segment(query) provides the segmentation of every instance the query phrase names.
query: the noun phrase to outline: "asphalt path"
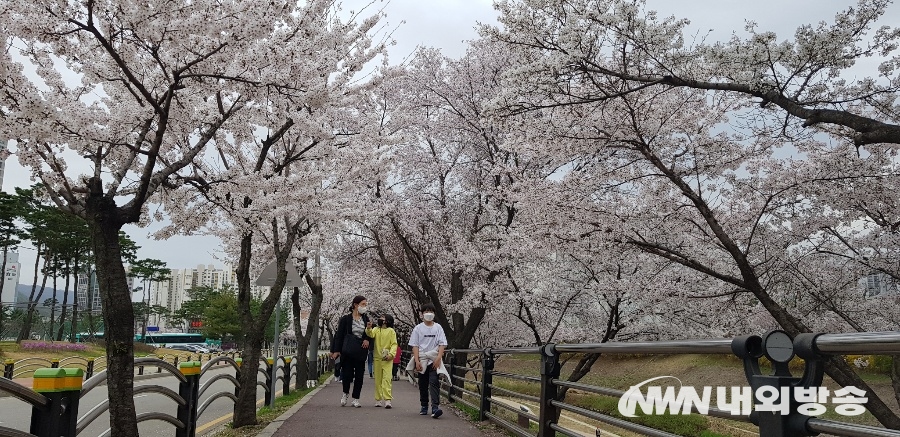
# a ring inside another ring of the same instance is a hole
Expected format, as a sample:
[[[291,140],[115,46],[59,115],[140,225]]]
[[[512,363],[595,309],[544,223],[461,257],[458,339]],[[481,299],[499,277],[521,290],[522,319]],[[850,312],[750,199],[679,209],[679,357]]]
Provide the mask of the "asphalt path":
[[[0,398],[0,426],[7,427],[27,432],[30,426],[31,406],[22,401],[10,396]],[[228,398],[220,398],[213,402],[200,417],[198,425],[198,435],[209,433],[230,421],[230,415],[233,411],[233,401]],[[166,396],[154,393],[146,393],[135,395],[136,412],[161,412],[176,416],[177,404]],[[174,436],[174,426],[166,422],[155,420],[138,423],[140,436]],[[108,398],[106,385],[102,385],[95,388],[81,399],[79,405],[79,418],[83,416],[95,406]],[[172,375],[139,380],[135,382],[135,386],[150,385],[164,386],[178,393],[178,380]],[[104,413],[88,426],[79,436],[99,436],[109,428],[109,414]],[[200,398],[200,406],[214,393],[222,391],[234,392],[234,385],[227,379],[214,382]],[[233,367],[223,365],[207,371],[201,379],[201,386],[212,376],[223,373],[234,374]],[[263,400],[265,391],[262,387],[257,386],[257,400]],[[156,372],[156,367],[147,367],[146,372]]]

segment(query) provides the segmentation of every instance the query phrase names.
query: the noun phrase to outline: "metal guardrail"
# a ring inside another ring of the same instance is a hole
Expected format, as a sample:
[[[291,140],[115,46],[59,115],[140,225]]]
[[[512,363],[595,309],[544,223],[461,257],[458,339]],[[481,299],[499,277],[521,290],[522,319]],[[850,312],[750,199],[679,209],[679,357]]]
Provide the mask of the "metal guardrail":
[[[560,354],[735,354],[743,361],[745,377],[752,391],[768,386],[784,388],[785,392],[776,392],[772,403],[788,402],[787,415],[760,410],[758,401],[752,401],[752,414],[744,415],[710,407],[705,416],[752,424],[757,427],[761,437],[788,437],[811,436],[821,433],[851,437],[900,437],[900,430],[833,421],[801,414],[795,397],[801,389],[821,386],[824,372],[823,362],[831,355],[868,354],[900,354],[900,332],[878,332],[843,334],[802,334],[793,339],[781,331],[774,331],[762,336],[745,336],[732,339],[712,339],[648,342],[584,344],[549,344],[541,347],[516,348],[456,349],[446,351],[451,381],[442,381],[442,393],[451,402],[458,402],[478,412],[478,419],[493,421],[514,435],[546,437],[559,435],[578,436],[582,434],[559,424],[562,413],[574,418],[591,420],[642,435],[671,437],[675,434],[568,403],[559,398],[560,389],[565,388],[621,399],[625,391],[560,379]],[[540,377],[495,371],[494,362],[499,355],[539,355]],[[539,386],[540,396],[527,395],[499,387],[494,383],[494,377],[509,379]],[[515,408],[494,395],[495,393],[529,401],[537,405],[538,413]],[[803,375],[792,376],[787,363],[796,355],[805,361]],[[763,375],[758,364],[764,356],[772,363],[773,375]],[[455,363],[455,357],[475,355],[477,362]],[[470,372],[477,380],[465,378]],[[699,414],[698,408],[691,408],[692,413]],[[508,417],[517,417],[515,424]],[[531,430],[535,423],[538,431]],[[786,395],[789,399],[779,399]]]
[[[231,354],[204,354],[196,360],[185,359],[181,356],[143,357],[134,359],[134,369],[156,368],[158,373],[165,372],[179,380],[178,392],[159,385],[142,385],[134,388],[134,395],[153,393],[163,395],[177,404],[177,416],[158,412],[141,413],[137,415],[138,423],[155,419],[174,425],[176,437],[194,436],[199,419],[211,404],[217,399],[228,398],[235,402],[239,395],[241,359]],[[6,392],[31,406],[31,423],[29,433],[0,426],[0,437],[74,437],[83,431],[110,408],[108,399],[93,407],[81,417],[77,417],[80,399],[106,381],[107,375],[105,368],[86,378],[86,370],[79,367],[59,368],[59,362],[73,363],[78,360],[49,360],[54,367],[34,369],[34,388],[29,389],[7,378],[0,378],[0,391]],[[257,382],[268,389],[272,377],[281,381],[283,394],[288,395],[291,389],[291,370],[297,368],[297,360],[281,356],[274,359],[261,359],[263,380]],[[329,360],[323,354],[313,363],[309,363],[310,376],[316,379],[331,366]],[[235,390],[210,393],[201,404],[200,399],[214,383],[223,380],[231,382]],[[201,378],[209,371],[220,365],[230,365],[236,374],[218,374],[210,377],[201,384]],[[274,397],[267,396],[267,406],[274,402]],[[91,361],[85,360],[82,364],[88,368]],[[300,389],[301,382],[297,381],[295,389]],[[102,437],[111,432],[108,428]],[[206,358],[205,364],[201,364],[202,358]],[[310,386],[305,380],[303,385]]]

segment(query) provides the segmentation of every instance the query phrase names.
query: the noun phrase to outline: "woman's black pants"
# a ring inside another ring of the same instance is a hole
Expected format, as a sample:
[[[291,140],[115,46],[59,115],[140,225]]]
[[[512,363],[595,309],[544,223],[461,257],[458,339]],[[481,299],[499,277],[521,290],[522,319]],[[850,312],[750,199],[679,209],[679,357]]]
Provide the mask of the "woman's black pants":
[[[343,393],[349,393],[351,382],[353,384],[352,399],[359,399],[363,383],[366,363],[365,355],[362,359],[352,359],[342,356],[341,359],[341,374],[343,389]]]

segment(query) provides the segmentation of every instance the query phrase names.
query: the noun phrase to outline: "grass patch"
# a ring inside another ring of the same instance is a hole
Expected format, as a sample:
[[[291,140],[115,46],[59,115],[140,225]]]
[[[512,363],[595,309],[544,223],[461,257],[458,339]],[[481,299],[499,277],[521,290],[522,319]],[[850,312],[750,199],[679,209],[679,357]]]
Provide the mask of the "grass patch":
[[[266,426],[288,410],[304,397],[316,388],[304,388],[298,391],[294,391],[289,395],[276,398],[274,407],[262,406],[257,413],[257,425],[243,427],[241,428],[231,428],[231,424],[226,425],[226,428],[214,434],[213,437],[254,437],[266,427]],[[319,378],[318,383],[320,385],[327,381],[332,375],[328,373]]]
[[[475,421],[479,421],[479,410],[472,408],[467,405],[460,402],[453,403],[456,408],[463,412],[468,416],[468,420],[475,422]]]

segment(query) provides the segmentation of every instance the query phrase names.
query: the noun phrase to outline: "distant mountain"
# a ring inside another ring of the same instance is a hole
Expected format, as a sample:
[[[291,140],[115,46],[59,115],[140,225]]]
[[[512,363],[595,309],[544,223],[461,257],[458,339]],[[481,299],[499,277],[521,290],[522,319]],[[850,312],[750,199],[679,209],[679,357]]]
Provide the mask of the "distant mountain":
[[[20,284],[16,285],[16,291],[15,302],[20,304],[16,306],[24,309],[29,299],[32,288],[32,284]],[[39,313],[44,316],[49,316],[51,311],[49,307],[42,306],[47,299],[52,299],[54,290],[51,286],[46,286],[40,298],[38,299],[39,303],[37,307]],[[73,289],[69,291],[68,304],[74,304],[76,293],[74,290],[74,285],[71,285]],[[61,288],[57,294],[57,302],[60,306],[64,299],[64,294]],[[40,285],[39,283],[34,294],[40,293]],[[59,306],[56,311],[59,312]]]

